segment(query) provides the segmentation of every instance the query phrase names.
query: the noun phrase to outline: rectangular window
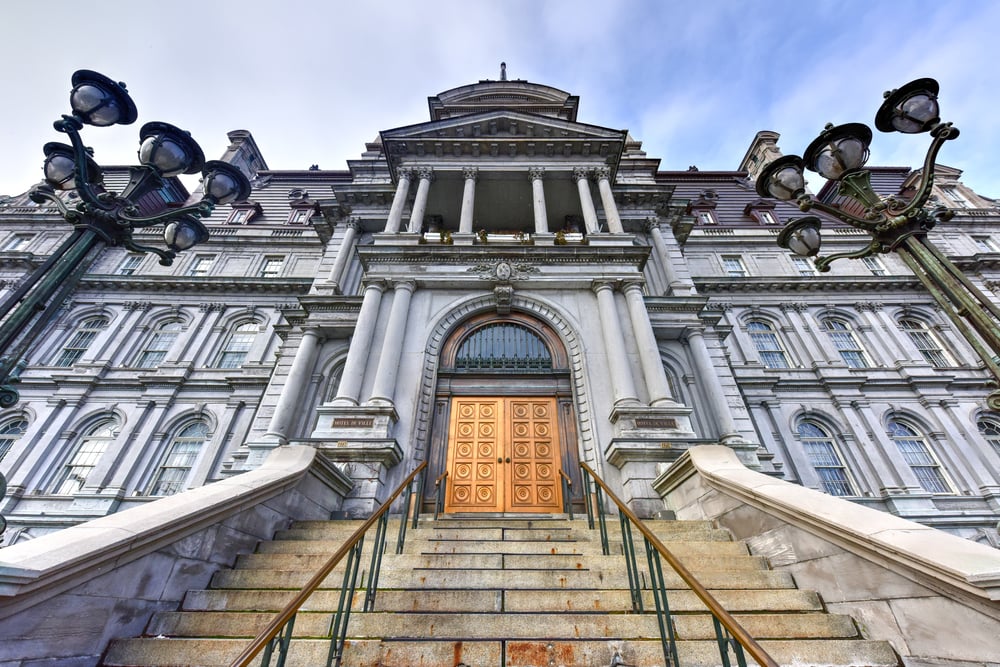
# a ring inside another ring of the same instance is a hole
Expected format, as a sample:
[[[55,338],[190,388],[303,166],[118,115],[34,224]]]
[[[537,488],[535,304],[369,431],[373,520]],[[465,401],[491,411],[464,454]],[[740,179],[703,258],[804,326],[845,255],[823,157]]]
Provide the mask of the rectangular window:
[[[243,224],[247,222],[250,213],[249,209],[234,209],[231,214],[228,221],[231,224]]]
[[[732,255],[727,256],[725,255],[721,257],[721,259],[723,268],[726,275],[732,277],[747,277],[747,271],[742,259],[740,256]]]
[[[276,256],[272,257],[265,257],[264,261],[261,268],[260,276],[271,278],[280,276],[282,271],[285,259],[283,256]]]
[[[6,240],[2,248],[3,251],[8,251],[12,252],[17,251],[24,251],[34,237],[32,234],[14,234]]]
[[[874,276],[883,276],[887,275],[887,271],[881,259],[875,256],[862,257],[862,261],[864,264]]]
[[[289,217],[289,223],[298,224],[303,224],[309,221],[310,215],[310,210],[306,209],[293,209]]]
[[[757,212],[759,219],[761,223],[769,225],[773,225],[777,224],[777,220],[772,212],[764,210],[761,210]]]
[[[101,438],[89,438],[84,440],[79,448],[67,463],[61,473],[54,490],[54,494],[63,495],[73,494],[83,488],[91,472],[107,447],[108,441]]]
[[[813,276],[817,274],[816,267],[812,261],[803,257],[792,257],[792,261],[797,271],[800,276]]]
[[[126,276],[135,274],[143,259],[143,255],[137,254],[130,254],[125,257],[119,265],[115,272],[116,275],[122,275]]]
[[[947,187],[942,187],[941,190],[954,205],[958,208],[973,208],[973,207],[970,201],[962,195],[958,188],[954,186],[949,186]]]
[[[978,252],[983,253],[997,253],[1000,249],[995,242],[988,236],[971,236]]]
[[[189,266],[187,274],[189,276],[203,276],[208,275],[215,260],[215,255],[196,255]]]
[[[823,440],[810,440],[803,443],[806,452],[821,481],[824,491],[834,496],[850,496],[854,494],[848,475],[832,442]]]

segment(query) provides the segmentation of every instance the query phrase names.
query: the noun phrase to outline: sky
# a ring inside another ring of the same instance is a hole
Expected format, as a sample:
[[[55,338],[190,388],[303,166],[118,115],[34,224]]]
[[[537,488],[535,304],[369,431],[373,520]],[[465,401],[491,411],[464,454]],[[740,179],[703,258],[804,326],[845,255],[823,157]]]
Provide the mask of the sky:
[[[826,123],[863,122],[871,126],[884,91],[923,76],[940,81],[941,117],[961,129],[961,137],[944,145],[938,161],[964,171],[962,181],[985,196],[1000,197],[1000,124],[994,104],[1000,100],[1000,1],[850,0],[825,1],[619,0],[390,1],[384,0],[239,0],[94,0],[84,3],[61,0],[4,0],[0,9],[4,30],[0,51],[0,194],[19,194],[41,179],[42,144],[62,140],[51,124],[69,110],[70,76],[76,69],[91,69],[126,83],[140,113],[135,125],[85,129],[83,135],[100,164],[135,164],[139,127],[147,121],[166,121],[190,131],[210,160],[222,156],[230,129],[250,130],[271,169],[344,169],[380,131],[428,120],[427,97],[478,80],[499,78],[499,63],[506,61],[508,78],[547,84],[580,97],[579,121],[631,132],[664,170],[735,170],[758,130],[779,131],[782,152],[800,154]],[[869,165],[920,166],[929,141],[926,135],[875,134]],[[813,174],[812,187],[817,190],[823,179]]]

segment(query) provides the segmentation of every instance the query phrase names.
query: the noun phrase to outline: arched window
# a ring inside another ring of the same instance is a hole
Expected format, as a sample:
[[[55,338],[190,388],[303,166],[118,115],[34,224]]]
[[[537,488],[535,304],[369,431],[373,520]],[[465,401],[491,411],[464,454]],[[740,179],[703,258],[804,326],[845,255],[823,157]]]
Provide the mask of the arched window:
[[[231,332],[220,354],[216,367],[221,368],[238,368],[242,366],[255,339],[260,329],[259,323],[251,321],[242,323]]]
[[[914,427],[906,423],[896,420],[890,420],[887,425],[888,434],[896,444],[903,456],[905,462],[910,466],[922,488],[930,493],[947,494],[954,492],[941,467],[927,443],[925,437]]]
[[[26,431],[28,427],[28,423],[26,419],[19,417],[7,421],[0,425],[0,460],[1,462],[13,445]]]
[[[144,347],[138,356],[134,365],[139,368],[155,368],[161,363],[177,338],[182,328],[181,322],[174,320],[159,323],[146,342]]]
[[[542,339],[531,330],[518,324],[504,322],[488,324],[477,329],[462,342],[456,353],[455,368],[460,370],[495,371],[543,371],[552,369],[552,359],[549,351]]]
[[[823,490],[830,495],[839,496],[853,496],[857,495],[843,460],[833,439],[823,427],[812,421],[800,420],[797,429],[802,442],[804,450],[821,481]]]
[[[101,316],[84,319],[77,327],[51,365],[58,367],[70,367],[84,354],[98,334],[108,326],[109,322],[108,318]]]
[[[182,490],[194,463],[208,437],[208,424],[198,421],[187,425],[175,435],[166,454],[155,475],[150,487],[149,495],[158,496],[172,495]]]
[[[1000,421],[990,417],[982,417],[977,420],[977,427],[986,440],[990,443],[998,455],[1000,455]]]
[[[926,361],[932,366],[938,368],[954,366],[954,362],[936,336],[927,326],[925,322],[914,318],[904,318],[899,320],[899,324],[902,329],[909,337]]]
[[[846,320],[835,318],[826,318],[822,323],[830,338],[846,365],[851,368],[865,368],[870,366],[869,362],[863,349],[857,340],[850,324]]]
[[[119,424],[118,420],[113,418],[107,418],[89,427],[81,438],[51,486],[53,494],[68,495],[80,490],[85,484],[89,475],[110,444],[114,441]]]
[[[769,322],[762,320],[752,320],[746,323],[749,336],[757,351],[761,361],[766,367],[774,369],[784,369],[790,367],[786,354],[781,344],[778,333]]]

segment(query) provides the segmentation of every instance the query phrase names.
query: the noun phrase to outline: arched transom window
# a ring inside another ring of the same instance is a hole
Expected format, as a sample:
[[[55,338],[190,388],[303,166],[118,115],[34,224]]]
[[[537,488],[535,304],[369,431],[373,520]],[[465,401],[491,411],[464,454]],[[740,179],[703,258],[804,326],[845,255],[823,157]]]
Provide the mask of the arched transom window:
[[[182,490],[196,459],[208,437],[208,424],[198,421],[188,425],[178,432],[173,439],[164,459],[158,469],[151,486],[149,494],[155,496],[162,496],[171,495]]]
[[[805,452],[819,477],[824,491],[834,496],[857,496],[845,465],[833,439],[825,429],[815,422],[802,420],[798,424],[797,430],[803,445]]]
[[[457,352],[455,360],[455,368],[459,370],[498,371],[546,371],[552,369],[552,357],[544,342],[536,333],[525,327],[518,324],[505,322],[488,324],[477,329],[462,342]]]
[[[888,433],[899,449],[904,459],[915,475],[921,487],[930,493],[943,494],[953,493],[951,486],[933,452],[927,443],[924,435],[911,425],[897,420],[890,420],[887,425]]]

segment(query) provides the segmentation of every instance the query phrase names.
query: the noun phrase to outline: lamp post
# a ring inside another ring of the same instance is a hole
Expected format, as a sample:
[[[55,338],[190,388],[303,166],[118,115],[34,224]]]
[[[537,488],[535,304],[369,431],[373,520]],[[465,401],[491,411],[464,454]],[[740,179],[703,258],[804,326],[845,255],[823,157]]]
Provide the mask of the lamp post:
[[[56,130],[67,135],[71,144],[45,143],[44,180],[28,193],[34,203],[53,205],[74,231],[0,306],[0,409],[14,406],[20,398],[14,386],[27,361],[23,357],[105,245],[121,245],[133,251],[156,254],[162,265],[170,265],[177,254],[209,239],[209,233],[199,218],[209,216],[215,206],[247,198],[251,184],[238,168],[222,161],[205,161],[201,147],[184,131],[163,122],[146,123],[140,130],[139,166],[129,167],[129,181],[120,194],[105,190],[102,171],[83,144],[80,132],[86,124],[98,127],[134,123],[138,112],[124,85],[87,69],[72,74],[71,112],[53,123]],[[164,209],[150,215],[141,215],[139,203],[144,197],[162,188],[167,177],[202,172],[204,197],[194,205]],[[140,245],[132,239],[133,230],[163,224],[165,249]],[[75,189],[79,200],[70,204],[58,193]],[[0,498],[5,493],[6,481],[0,474]],[[6,523],[0,516],[0,535]]]
[[[980,356],[996,382],[1000,385],[1000,308],[992,302],[928,239],[927,234],[938,222],[950,219],[954,214],[943,206],[925,207],[932,192],[936,157],[943,144],[959,135],[959,129],[939,119],[938,82],[923,77],[885,94],[885,100],[875,116],[875,126],[879,131],[912,134],[929,132],[932,140],[925,157],[920,182],[912,199],[878,195],[871,186],[871,172],[864,168],[873,131],[865,125],[857,123],[836,126],[829,125],[807,148],[803,156],[784,156],[769,164],[758,177],[756,190],[762,196],[795,202],[801,211],[820,210],[871,235],[870,243],[858,250],[817,257],[815,263],[819,271],[828,272],[832,262],[842,258],[858,259],[881,253],[895,252],[909,267]],[[778,245],[802,256],[817,256],[821,243],[821,220],[814,215],[790,220],[778,236]],[[805,191],[804,169],[808,169],[839,183],[839,194],[859,203],[859,215],[817,200]],[[1000,410],[1000,389],[994,389],[986,399],[990,409]]]

